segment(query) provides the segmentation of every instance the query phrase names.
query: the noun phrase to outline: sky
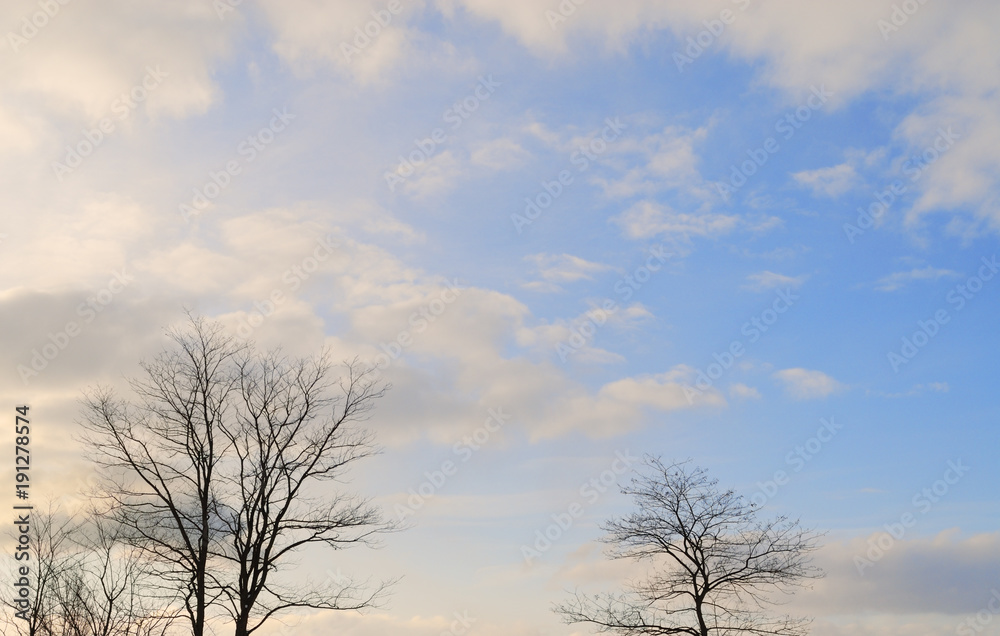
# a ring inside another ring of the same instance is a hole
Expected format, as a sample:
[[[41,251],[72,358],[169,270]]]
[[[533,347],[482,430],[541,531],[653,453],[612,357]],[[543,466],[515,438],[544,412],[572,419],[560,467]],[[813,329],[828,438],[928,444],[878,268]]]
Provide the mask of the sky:
[[[178,0],[156,3],[109,0],[11,0],[0,6],[0,183],[5,199],[0,234],[0,302],[3,318],[0,405],[30,404],[35,420],[35,490],[73,509],[96,476],[77,439],[82,392],[99,384],[119,387],[166,344],[164,328],[183,323],[186,308],[218,321],[239,338],[303,356],[329,346],[336,358],[378,364],[391,389],[367,423],[384,450],[354,470],[348,489],[368,496],[410,529],[385,537],[381,549],[306,554],[293,576],[401,578],[385,606],[363,613],[307,614],[267,634],[571,636],[592,633],[563,623],[551,608],[573,591],[615,589],[635,571],[602,553],[600,523],[632,508],[620,492],[645,453],[696,464],[773,515],[787,515],[826,533],[814,561],[828,573],[784,608],[812,618],[816,636],[1000,634],[1000,517],[996,390],[1000,199],[1000,5],[986,0],[701,1],[639,0]],[[565,530],[552,524],[571,508],[582,511]]]

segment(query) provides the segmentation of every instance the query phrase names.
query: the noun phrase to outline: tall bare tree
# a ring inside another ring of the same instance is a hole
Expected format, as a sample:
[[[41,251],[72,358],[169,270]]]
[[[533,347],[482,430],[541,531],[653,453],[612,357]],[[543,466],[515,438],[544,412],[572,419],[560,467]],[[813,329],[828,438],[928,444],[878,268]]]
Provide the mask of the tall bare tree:
[[[289,360],[278,351],[259,354],[251,344],[238,344],[217,325],[193,316],[187,329],[169,331],[174,347],[142,366],[143,378],[129,382],[137,402],[121,399],[105,388],[91,393],[85,401],[87,440],[109,477],[103,491],[128,540],[156,565],[153,573],[165,600],[178,591],[194,636],[204,636],[209,619],[227,615],[234,621],[236,636],[248,636],[276,614],[297,608],[326,609],[358,609],[374,604],[388,583],[371,586],[353,581],[329,581],[320,585],[288,584],[275,574],[301,550],[313,544],[336,548],[374,542],[375,534],[394,529],[367,500],[343,493],[338,485],[349,465],[373,453],[371,434],[353,425],[365,418],[386,390],[355,362],[347,363],[345,377],[336,378],[327,352],[311,358]]]
[[[345,364],[345,375],[336,381],[338,391],[333,390],[333,368],[326,353],[314,358],[288,360],[276,353],[246,357],[239,362],[239,407],[222,428],[234,456],[233,470],[226,470],[229,489],[219,514],[228,546],[218,556],[229,562],[236,578],[225,587],[236,636],[249,636],[277,613],[296,608],[339,610],[363,608],[373,603],[385,588],[384,582],[369,590],[352,581],[329,581],[313,588],[303,584],[288,587],[280,585],[275,574],[299,550],[313,544],[338,549],[369,541],[377,533],[393,529],[367,501],[344,493],[330,483],[341,479],[348,465],[373,453],[371,435],[351,425],[366,418],[375,403],[385,392],[356,361]]]
[[[199,318],[191,318],[189,330],[170,330],[168,334],[176,346],[141,364],[145,376],[129,381],[138,403],[118,398],[108,389],[97,389],[85,398],[84,428],[96,462],[104,468],[109,478],[103,493],[112,503],[117,522],[129,530],[128,539],[151,558],[168,597],[178,589],[194,636],[204,636],[213,586],[209,569],[210,549],[219,529],[213,526],[217,504],[217,469],[229,442],[219,431],[239,380],[234,360],[247,349],[225,334],[221,327]]]
[[[698,636],[750,634],[792,636],[806,633],[807,621],[786,616],[771,617],[767,609],[777,601],[776,595],[786,593],[821,573],[809,564],[809,554],[816,549],[819,535],[784,517],[761,520],[758,509],[732,490],[719,491],[717,480],[709,478],[705,471],[682,462],[665,465],[658,459],[647,456],[643,472],[621,491],[633,497],[638,509],[627,516],[607,522],[604,527],[613,558],[635,560],[651,566],[645,579],[629,584],[623,593],[589,597],[579,593],[556,609],[567,623],[588,623],[600,632],[627,635],[657,635],[686,634]]]

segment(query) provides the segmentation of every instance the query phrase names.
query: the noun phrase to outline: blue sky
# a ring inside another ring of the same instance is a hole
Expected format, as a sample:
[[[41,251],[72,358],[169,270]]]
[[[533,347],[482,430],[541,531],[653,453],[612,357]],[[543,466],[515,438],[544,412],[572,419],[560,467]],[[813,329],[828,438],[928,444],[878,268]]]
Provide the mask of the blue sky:
[[[611,588],[632,573],[600,553],[600,521],[631,506],[612,486],[530,566],[521,550],[624,452],[690,459],[750,498],[784,469],[790,478],[766,499],[766,512],[793,516],[829,533],[817,560],[830,574],[795,602],[820,634],[947,634],[985,605],[999,582],[996,356],[999,155],[997,8],[993,3],[789,2],[563,2],[566,21],[552,21],[559,4],[527,0],[431,0],[390,5],[377,0],[185,1],[138,9],[121,0],[62,5],[33,36],[25,26],[41,5],[19,0],[0,9],[8,43],[0,59],[0,179],[7,202],[0,254],[5,327],[5,402],[28,402],[52,424],[37,440],[42,483],[69,506],[92,470],[71,439],[79,394],[90,384],[116,384],[165,343],[159,334],[192,307],[238,332],[245,324],[256,343],[306,355],[328,345],[340,357],[372,361],[402,335],[408,342],[383,373],[394,386],[371,422],[385,452],[357,470],[352,485],[392,511],[448,459],[460,467],[409,519],[412,529],[386,539],[384,550],[305,558],[307,573],[339,568],[404,578],[387,606],[365,615],[303,616],[294,633],[447,634],[456,611],[476,617],[473,634],[564,635],[588,633],[562,624],[548,609],[571,589]],[[122,270],[128,281],[53,359],[32,368],[32,357]],[[862,577],[853,560],[906,512],[918,520]],[[511,417],[472,454],[455,448],[485,423],[491,408]],[[970,469],[926,510],[917,500],[959,460]],[[836,422],[835,435],[794,460],[825,420]],[[343,51],[366,26],[377,35],[349,56]],[[69,167],[69,147],[85,149],[78,167]],[[545,204],[526,223],[526,199]],[[122,115],[121,94],[142,95]],[[313,258],[324,236],[336,247]],[[376,30],[372,11],[392,18]],[[718,376],[699,386],[699,371]]]

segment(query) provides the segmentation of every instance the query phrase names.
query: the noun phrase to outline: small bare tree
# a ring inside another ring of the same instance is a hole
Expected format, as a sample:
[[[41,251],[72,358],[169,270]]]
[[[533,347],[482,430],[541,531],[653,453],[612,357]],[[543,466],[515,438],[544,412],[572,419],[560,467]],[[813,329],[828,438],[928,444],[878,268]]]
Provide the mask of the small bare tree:
[[[74,528],[73,520],[59,514],[50,504],[48,508],[37,507],[29,513],[29,524],[30,558],[25,561],[14,561],[13,570],[17,573],[20,565],[27,564],[29,586],[22,588],[29,590],[29,596],[25,598],[18,596],[7,598],[5,603],[11,610],[7,616],[8,622],[12,629],[10,633],[26,636],[51,636],[60,632],[57,617],[59,607],[55,592],[65,574],[73,569],[74,558],[70,537]],[[22,578],[20,574],[14,574],[15,581]]]
[[[598,632],[631,635],[687,634],[697,636],[749,634],[759,636],[793,636],[806,633],[807,621],[786,616],[771,618],[766,610],[775,603],[774,593],[785,593],[822,573],[809,565],[809,554],[816,549],[819,535],[782,516],[769,520],[758,520],[759,510],[732,490],[720,491],[704,470],[679,463],[664,465],[658,458],[646,457],[644,474],[636,477],[621,492],[632,496],[639,510],[619,519],[612,520],[604,525],[613,558],[634,559],[652,565],[646,579],[629,584],[625,593],[590,597],[578,593],[569,601],[555,608],[568,624],[583,623],[595,626]]]
[[[66,516],[51,506],[47,509],[37,509],[31,513],[31,541],[32,555],[28,605],[13,603],[24,619],[15,615],[9,621],[10,633],[25,636],[166,636],[174,618],[163,612],[147,595],[146,567],[139,554],[121,542],[115,522],[98,514],[91,514],[82,520]]]
[[[79,550],[71,568],[67,568],[58,579],[53,593],[58,609],[59,634],[63,636],[166,636],[171,630],[178,615],[170,606],[151,592],[153,581],[150,565],[143,556],[142,550],[128,544],[122,527],[111,518],[93,510],[85,522],[77,526],[71,538]]]
[[[222,428],[235,459],[225,472],[228,489],[218,512],[227,544],[217,555],[229,564],[236,577],[224,587],[236,636],[249,636],[278,612],[299,608],[336,610],[359,609],[371,605],[387,585],[382,583],[369,590],[352,581],[329,581],[314,587],[301,583],[292,587],[280,586],[275,573],[300,549],[313,544],[338,549],[369,541],[375,534],[393,529],[367,501],[325,487],[320,495],[317,487],[341,479],[348,465],[373,453],[371,434],[350,425],[365,418],[384,391],[356,361],[345,364],[345,376],[336,381],[338,392],[333,393],[333,368],[327,354],[312,358],[289,360],[276,353],[246,357],[239,362],[239,402],[234,415]]]

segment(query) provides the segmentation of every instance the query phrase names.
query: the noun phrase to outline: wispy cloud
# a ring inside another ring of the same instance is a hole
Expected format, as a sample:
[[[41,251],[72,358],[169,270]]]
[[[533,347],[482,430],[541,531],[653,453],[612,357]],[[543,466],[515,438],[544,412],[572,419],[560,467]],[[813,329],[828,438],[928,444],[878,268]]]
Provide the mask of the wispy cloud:
[[[834,198],[850,190],[858,182],[858,176],[853,166],[848,163],[844,163],[835,166],[813,170],[807,170],[793,173],[792,177],[799,183],[812,189],[815,195],[823,195]]]
[[[757,389],[741,383],[734,383],[729,388],[729,393],[731,397],[743,399],[761,399],[761,394]]]
[[[470,161],[473,165],[486,167],[495,170],[507,170],[512,169],[520,165],[529,158],[530,154],[517,142],[509,138],[500,138],[485,142],[473,149],[470,156]]]
[[[907,271],[895,272],[881,278],[874,283],[874,287],[877,291],[890,292],[898,290],[912,282],[921,281],[935,281],[945,278],[960,278],[961,274],[952,270],[935,268],[930,266],[921,268],[917,268]]]
[[[918,396],[928,392],[937,393],[946,393],[950,391],[950,387],[948,383],[944,382],[931,382],[933,383],[918,384],[906,391],[902,392],[893,392],[867,391],[867,394],[885,398],[894,399]]]
[[[668,205],[650,201],[641,201],[611,220],[621,228],[625,236],[632,239],[645,239],[661,236],[667,239],[688,240],[693,237],[716,238],[740,230],[752,232],[764,232],[779,226],[782,222],[779,218],[771,216],[745,216],[730,214],[703,212],[678,212]]]
[[[620,177],[595,177],[594,182],[601,186],[607,196],[618,198],[649,196],[666,191],[674,191],[698,204],[707,203],[715,198],[715,192],[705,180],[698,168],[700,160],[695,147],[707,138],[711,123],[693,130],[680,126],[670,126],[640,138],[627,137],[618,141],[610,148],[608,161],[619,169]]]
[[[570,254],[553,254],[541,253],[527,256],[525,260],[532,264],[541,280],[529,282],[521,286],[534,291],[561,291],[560,284],[571,283],[583,280],[593,280],[593,275],[613,269],[608,265],[589,261]]]
[[[760,292],[783,287],[799,287],[808,279],[808,275],[801,275],[793,277],[769,271],[763,271],[758,273],[750,274],[747,278],[748,283],[743,286],[743,289]]]
[[[830,376],[820,371],[801,368],[791,368],[775,372],[773,376],[783,382],[786,393],[791,397],[801,400],[824,398],[844,390],[847,387]]]

